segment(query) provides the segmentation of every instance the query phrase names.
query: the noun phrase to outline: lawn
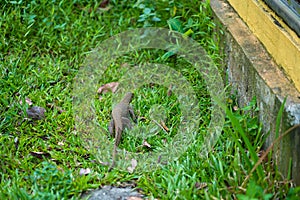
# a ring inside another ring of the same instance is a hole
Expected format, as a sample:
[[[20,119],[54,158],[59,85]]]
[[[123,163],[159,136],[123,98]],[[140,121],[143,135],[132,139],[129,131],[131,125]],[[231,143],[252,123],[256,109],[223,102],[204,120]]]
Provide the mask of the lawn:
[[[212,101],[203,78],[193,65],[171,51],[155,49],[139,49],[127,53],[110,63],[94,86],[95,90],[92,99],[87,100],[94,103],[96,123],[99,130],[107,134],[107,141],[113,144],[113,138],[109,137],[107,126],[110,120],[112,107],[116,102],[115,97],[118,92],[97,93],[97,88],[108,89],[120,82],[129,82],[128,73],[137,72],[135,67],[149,62],[162,64],[180,73],[189,84],[197,100],[200,115],[192,119],[197,121],[196,136],[180,157],[151,170],[135,170],[134,164],[130,170],[120,170],[116,168],[109,172],[107,164],[101,160],[95,151],[96,140],[78,126],[74,104],[78,94],[74,92],[77,74],[85,67],[86,59],[97,46],[117,34],[138,28],[161,27],[179,32],[195,41],[204,48],[219,71],[223,72],[222,58],[219,53],[218,40],[208,1],[180,0],[176,1],[128,0],[112,0],[106,5],[101,1],[77,0],[5,1],[1,3],[0,56],[1,61],[0,98],[0,167],[0,199],[77,199],[86,192],[107,185],[121,186],[128,185],[133,186],[150,199],[299,199],[300,188],[295,187],[288,178],[282,177],[269,155],[253,172],[253,167],[263,153],[261,147],[268,134],[264,134],[257,117],[258,113],[255,98],[245,108],[240,108],[236,102],[237,97],[226,84],[226,115],[222,133],[205,159],[199,153],[203,147],[203,137],[207,132],[212,115]],[[163,149],[179,132],[185,110],[180,104],[181,96],[172,89],[177,82],[163,86],[157,83],[146,83],[133,90],[134,97],[131,103],[139,122],[132,130],[125,131],[119,148],[142,155]],[[36,120],[26,114],[35,106],[45,109],[45,115]],[[164,81],[176,77],[176,73],[166,73],[158,72]],[[94,146],[86,142],[85,139],[95,142]]]

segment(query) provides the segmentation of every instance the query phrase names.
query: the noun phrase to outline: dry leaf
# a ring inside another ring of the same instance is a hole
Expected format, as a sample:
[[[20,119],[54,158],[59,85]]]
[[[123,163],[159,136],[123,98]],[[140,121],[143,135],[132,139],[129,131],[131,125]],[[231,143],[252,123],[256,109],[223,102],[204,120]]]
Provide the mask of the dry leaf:
[[[29,106],[33,104],[31,100],[27,97],[26,96],[25,101]],[[23,103],[23,101],[21,100],[19,102],[21,106]]]
[[[114,92],[112,93],[116,92],[117,88],[119,84],[118,82],[110,82],[112,83],[108,83],[103,85],[98,89],[97,93],[102,94],[104,94],[110,91]]]
[[[146,121],[148,119],[146,117],[142,116],[140,118],[139,116],[139,121]]]
[[[133,159],[131,159],[131,167],[129,167],[127,168],[128,172],[132,173],[135,169],[137,165],[137,160]]]
[[[110,163],[108,162],[99,161],[100,165],[106,166],[110,166]]]
[[[85,168],[81,168],[79,172],[79,175],[83,176],[81,175],[87,175],[91,173],[91,169],[89,168],[83,169]]]
[[[27,109],[26,111],[28,118],[35,120],[40,120],[44,118],[45,116],[45,112],[46,110],[42,107],[34,106],[32,107]]]
[[[143,146],[145,146],[149,148],[151,148],[151,146],[145,139],[143,142]]]
[[[60,146],[64,146],[64,142],[58,142],[59,147]]]
[[[199,190],[207,187],[207,183],[203,182],[196,182],[195,184],[195,188]]]
[[[25,101],[28,105],[32,105],[33,104],[31,100],[32,99],[30,99],[27,97],[26,96]]]
[[[166,126],[165,122],[161,120],[160,122],[165,131],[169,132],[169,128]]]

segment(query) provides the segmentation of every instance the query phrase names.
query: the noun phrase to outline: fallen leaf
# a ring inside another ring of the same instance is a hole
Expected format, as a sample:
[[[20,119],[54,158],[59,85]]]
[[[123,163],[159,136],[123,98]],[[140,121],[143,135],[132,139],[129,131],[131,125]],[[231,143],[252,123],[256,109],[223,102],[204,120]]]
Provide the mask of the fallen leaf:
[[[42,107],[34,106],[32,107],[27,109],[26,111],[28,118],[35,120],[40,120],[44,118],[45,116],[45,112],[46,110]]]
[[[99,161],[100,165],[107,166],[111,165],[110,164],[109,162],[105,162]]]
[[[58,142],[59,147],[60,146],[64,146],[64,142]]]
[[[199,190],[207,187],[207,183],[203,182],[196,182],[195,184],[195,188]]]
[[[146,117],[142,116],[140,118],[139,116],[139,121],[146,121],[148,119]]]
[[[27,97],[26,96],[25,101],[28,105],[32,105],[33,104],[31,100],[32,99],[30,99]]]
[[[79,175],[83,176],[81,175],[87,175],[91,173],[91,169],[89,168],[83,169],[85,168],[81,168],[79,172]]]
[[[165,122],[161,120],[160,122],[165,131],[169,132],[169,128],[166,126]]]
[[[131,166],[127,168],[128,172],[133,173],[133,172],[135,169],[137,165],[137,160],[133,159],[131,159]]]
[[[145,146],[149,148],[151,148],[151,146],[145,139],[143,142],[143,146]]]
[[[33,104],[31,100],[27,97],[26,96],[25,101],[29,106]],[[21,99],[19,103],[20,103],[21,106],[23,103],[23,101]]]
[[[103,85],[98,89],[97,93],[102,94],[104,94],[110,91],[114,92],[112,93],[116,92],[117,88],[119,84],[118,82],[110,82],[112,83],[108,83]]]

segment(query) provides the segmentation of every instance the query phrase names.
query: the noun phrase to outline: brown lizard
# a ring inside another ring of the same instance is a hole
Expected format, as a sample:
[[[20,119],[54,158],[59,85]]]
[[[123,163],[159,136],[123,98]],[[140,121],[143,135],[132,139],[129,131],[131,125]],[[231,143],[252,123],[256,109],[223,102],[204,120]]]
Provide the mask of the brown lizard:
[[[132,125],[130,121],[130,116],[136,123],[136,118],[134,114],[134,112],[131,106],[130,107],[130,103],[133,97],[133,93],[129,92],[128,92],[120,102],[116,105],[115,106],[112,111],[112,118],[109,124],[108,128],[110,133],[113,138],[114,135],[115,140],[114,147],[112,155],[113,156],[112,161],[112,163],[109,169],[110,172],[113,167],[114,167],[117,152],[117,148],[120,142],[123,130],[126,128],[131,129]]]

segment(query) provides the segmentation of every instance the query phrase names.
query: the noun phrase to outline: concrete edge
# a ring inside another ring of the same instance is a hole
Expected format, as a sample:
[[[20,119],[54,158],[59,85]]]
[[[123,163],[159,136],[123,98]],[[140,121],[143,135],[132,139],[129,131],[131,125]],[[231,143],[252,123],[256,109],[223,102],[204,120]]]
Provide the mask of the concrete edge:
[[[211,5],[215,18],[216,23],[222,24],[216,29],[221,29],[224,34],[219,34],[221,43],[222,51],[224,55],[224,66],[226,66],[226,72],[229,83],[231,83],[238,93],[240,106],[247,105],[254,96],[256,96],[258,105],[260,109],[259,114],[260,121],[263,123],[263,128],[265,133],[271,132],[266,142],[266,146],[269,146],[275,139],[276,118],[281,105],[287,96],[286,103],[284,109],[284,113],[281,124],[281,131],[282,133],[290,127],[300,123],[300,94],[292,83],[288,79],[276,64],[259,40],[254,36],[250,30],[237,14],[225,0],[211,0]],[[274,158],[278,165],[280,171],[287,177],[290,166],[288,165],[292,160],[291,173],[293,181],[300,186],[300,131],[299,129],[286,136],[279,146]]]

